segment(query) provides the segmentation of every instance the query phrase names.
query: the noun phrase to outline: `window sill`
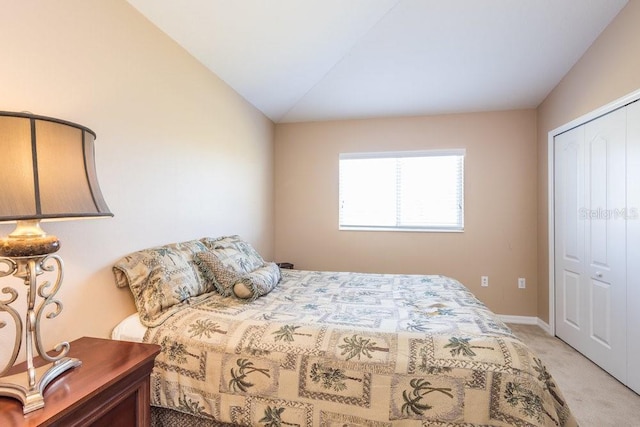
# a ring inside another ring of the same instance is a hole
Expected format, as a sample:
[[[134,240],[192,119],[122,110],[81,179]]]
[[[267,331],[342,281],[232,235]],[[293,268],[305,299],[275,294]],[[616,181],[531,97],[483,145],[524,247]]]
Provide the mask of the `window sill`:
[[[460,233],[464,232],[464,228],[427,228],[395,227],[358,227],[340,226],[338,231],[375,231],[398,232],[415,232],[438,233]]]

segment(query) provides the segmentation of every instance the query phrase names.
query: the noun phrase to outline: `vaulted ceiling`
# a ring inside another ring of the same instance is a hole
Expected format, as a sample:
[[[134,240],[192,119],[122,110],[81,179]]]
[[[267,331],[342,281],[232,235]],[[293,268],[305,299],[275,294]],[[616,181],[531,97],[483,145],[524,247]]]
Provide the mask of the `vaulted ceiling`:
[[[140,12],[274,122],[288,122],[451,113],[534,108],[538,106],[624,6],[628,0],[179,0],[127,0]]]

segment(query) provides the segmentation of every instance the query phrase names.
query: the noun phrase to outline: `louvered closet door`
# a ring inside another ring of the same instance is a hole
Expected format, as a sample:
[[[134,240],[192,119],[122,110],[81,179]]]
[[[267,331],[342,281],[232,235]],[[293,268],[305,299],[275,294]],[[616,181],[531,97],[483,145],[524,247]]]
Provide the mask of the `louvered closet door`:
[[[626,109],[620,109],[556,137],[555,142],[555,237],[556,329],[557,335],[620,380],[625,382],[627,369],[626,338],[626,224],[624,212],[626,205]]]

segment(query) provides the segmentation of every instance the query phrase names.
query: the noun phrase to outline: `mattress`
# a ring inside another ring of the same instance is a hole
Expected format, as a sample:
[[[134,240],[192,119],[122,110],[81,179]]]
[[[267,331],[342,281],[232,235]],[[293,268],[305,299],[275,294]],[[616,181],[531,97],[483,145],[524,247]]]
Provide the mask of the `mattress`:
[[[143,342],[144,336],[148,328],[141,323],[138,313],[133,313],[121,321],[112,331],[111,338],[115,340],[119,340],[137,342]]]

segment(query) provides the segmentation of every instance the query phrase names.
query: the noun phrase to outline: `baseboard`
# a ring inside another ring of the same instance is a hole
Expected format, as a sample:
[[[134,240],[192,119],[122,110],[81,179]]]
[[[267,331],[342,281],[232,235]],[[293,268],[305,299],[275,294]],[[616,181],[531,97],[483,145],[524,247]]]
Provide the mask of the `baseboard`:
[[[551,331],[551,327],[550,325],[539,318],[537,318],[537,325],[547,333],[547,334],[552,335],[553,335]]]
[[[506,323],[518,324],[531,325],[535,325],[539,327],[548,334],[551,335],[551,329],[550,325],[537,317],[529,316],[502,315],[497,315],[501,320]]]
[[[539,320],[537,317],[529,316],[502,315],[497,315],[501,320],[506,323],[520,324],[531,325],[538,325]]]

